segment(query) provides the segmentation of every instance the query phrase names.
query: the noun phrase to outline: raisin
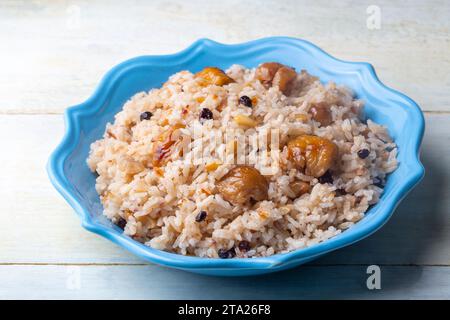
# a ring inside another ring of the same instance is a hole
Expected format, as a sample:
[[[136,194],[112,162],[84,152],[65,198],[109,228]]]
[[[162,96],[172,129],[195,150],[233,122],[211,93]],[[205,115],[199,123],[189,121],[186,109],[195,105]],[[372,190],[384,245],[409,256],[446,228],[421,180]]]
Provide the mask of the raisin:
[[[247,107],[251,108],[252,106],[252,101],[248,96],[244,95],[239,98],[239,104],[241,104]]]
[[[224,249],[219,249],[218,252],[218,256],[222,259],[227,259],[235,257],[236,254],[234,248],[232,248],[228,250]]]
[[[199,115],[200,121],[204,120],[208,120],[213,119],[213,114],[211,110],[207,108],[203,108],[200,113],[200,117]]]
[[[359,158],[364,159],[368,157],[370,153],[371,152],[367,149],[362,149],[358,151],[357,154]]]
[[[195,219],[196,222],[200,222],[205,220],[207,216],[207,212],[205,211],[200,211],[197,215]]]
[[[147,120],[151,120],[149,119],[153,116],[152,112],[146,111],[140,114],[140,120],[142,121]]]
[[[333,178],[330,171],[326,171],[325,174],[324,174],[318,178],[319,183],[323,184],[328,183],[332,184],[333,182]]]
[[[125,219],[121,218],[120,217],[116,224],[117,226],[123,230],[124,230],[125,226],[126,226],[127,222]]]
[[[248,241],[244,240],[239,242],[238,247],[240,251],[244,251],[245,252],[250,250],[250,243]]]

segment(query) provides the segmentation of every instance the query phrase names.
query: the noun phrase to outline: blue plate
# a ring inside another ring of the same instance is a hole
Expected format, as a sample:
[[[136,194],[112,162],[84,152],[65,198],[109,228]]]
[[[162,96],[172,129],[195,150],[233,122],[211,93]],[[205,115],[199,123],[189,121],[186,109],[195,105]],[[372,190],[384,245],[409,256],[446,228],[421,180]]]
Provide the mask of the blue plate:
[[[378,79],[372,66],[367,63],[342,61],[332,57],[314,45],[306,41],[287,37],[272,37],[235,45],[225,45],[206,39],[199,40],[183,51],[170,55],[136,57],[121,63],[107,73],[92,96],[82,104],[68,108],[65,112],[66,132],[62,141],[49,158],[47,169],[51,182],[74,209],[81,219],[83,227],[108,239],[147,261],[170,267],[198,273],[226,276],[254,275],[278,271],[293,267],[317,258],[328,252],[338,249],[363,239],[377,230],[388,220],[399,203],[424,175],[424,169],[419,159],[419,150],[424,130],[424,118],[418,105],[408,97],[382,84]],[[153,249],[131,239],[102,215],[102,207],[95,189],[95,177],[86,164],[90,143],[102,137],[107,122],[113,121],[113,117],[130,97],[139,92],[160,87],[170,75],[183,70],[198,71],[207,66],[217,66],[225,69],[234,64],[241,64],[251,68],[268,61],[276,61],[294,67],[298,70],[305,69],[325,82],[332,81],[347,86],[353,90],[357,97],[364,100],[366,116],[376,122],[387,126],[399,149],[398,158],[400,165],[389,177],[383,194],[379,203],[370,209],[362,220],[348,230],[333,238],[322,243],[285,254],[249,259],[213,259],[183,256]]]

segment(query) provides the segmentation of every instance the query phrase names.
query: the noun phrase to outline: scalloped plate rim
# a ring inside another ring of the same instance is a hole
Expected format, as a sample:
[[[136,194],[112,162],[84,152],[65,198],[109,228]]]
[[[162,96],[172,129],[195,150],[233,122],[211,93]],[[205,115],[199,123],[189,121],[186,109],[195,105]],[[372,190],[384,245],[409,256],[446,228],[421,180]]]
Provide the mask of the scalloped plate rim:
[[[419,107],[411,98],[383,84],[378,78],[372,65],[366,62],[354,62],[337,59],[308,41],[289,37],[269,37],[238,44],[224,44],[204,38],[196,41],[184,50],[168,55],[144,55],[129,59],[117,65],[107,72],[100,82],[91,96],[84,102],[66,109],[64,115],[66,130],[63,138],[51,155],[47,164],[47,172],[53,185],[72,207],[81,219],[83,227],[106,238],[138,256],[148,261],[180,269],[193,271],[212,270],[224,272],[237,269],[254,270],[275,270],[291,265],[301,264],[303,259],[309,260],[359,241],[375,232],[387,222],[400,202],[414,187],[424,175],[424,169],[419,157],[420,147],[424,130],[424,117]],[[319,244],[282,254],[276,254],[271,256],[247,259],[243,258],[227,259],[229,260],[185,256],[154,249],[144,245],[112,229],[92,221],[88,211],[80,202],[71,190],[71,186],[64,174],[64,163],[79,141],[79,134],[78,117],[83,114],[95,113],[104,100],[110,95],[112,88],[119,77],[125,73],[127,69],[137,67],[139,63],[144,62],[148,66],[150,60],[172,60],[182,58],[184,62],[190,59],[194,59],[201,50],[252,48],[265,45],[274,46],[279,44],[295,46],[340,64],[354,67],[355,72],[368,76],[365,81],[371,81],[371,85],[403,99],[410,109],[418,124],[416,133],[413,137],[412,150],[407,150],[414,157],[409,164],[413,166],[411,173],[403,182],[401,188],[391,191],[387,199],[383,198],[382,206],[378,208],[377,216],[365,227],[346,235],[347,231],[340,234],[338,239],[334,237]]]

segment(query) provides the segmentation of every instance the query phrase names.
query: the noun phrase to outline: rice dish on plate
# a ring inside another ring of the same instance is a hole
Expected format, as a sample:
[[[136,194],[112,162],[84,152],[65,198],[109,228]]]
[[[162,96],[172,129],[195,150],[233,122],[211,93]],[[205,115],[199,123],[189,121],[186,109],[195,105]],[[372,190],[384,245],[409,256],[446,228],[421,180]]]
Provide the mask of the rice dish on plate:
[[[125,234],[153,248],[185,255],[214,258],[248,258],[283,253],[313,245],[341,233],[363,218],[369,207],[379,201],[387,175],[397,168],[397,148],[385,128],[364,117],[362,101],[355,99],[350,89],[331,83],[323,84],[317,77],[275,62],[267,62],[255,68],[234,65],[225,71],[209,66],[196,74],[184,70],[171,76],[161,88],[137,94],[129,100],[106,128],[103,138],[93,143],[87,161],[91,170],[97,174],[96,188],[104,208],[104,215],[124,230]]]

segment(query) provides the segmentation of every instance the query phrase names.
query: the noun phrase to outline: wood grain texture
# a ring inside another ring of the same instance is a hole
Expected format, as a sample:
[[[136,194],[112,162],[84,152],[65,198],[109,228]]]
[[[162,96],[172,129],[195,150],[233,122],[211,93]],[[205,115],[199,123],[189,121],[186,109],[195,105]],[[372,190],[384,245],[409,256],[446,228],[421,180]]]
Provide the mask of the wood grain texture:
[[[0,113],[60,113],[68,106],[82,102],[90,95],[102,76],[114,65],[124,60],[138,55],[171,53],[183,49],[197,39],[207,37],[224,43],[235,43],[273,35],[282,35],[303,38],[311,41],[330,53],[342,59],[372,62],[383,82],[413,97],[426,111],[450,111],[450,7],[450,2],[444,0],[403,2],[382,0],[375,3],[381,8],[381,29],[369,30],[366,25],[368,4],[349,0],[341,1],[264,1],[263,5],[257,1],[180,1],[134,1],[124,6],[122,1],[7,1],[2,0],[0,5],[0,49],[2,53],[0,81]]]
[[[0,202],[0,212],[7,214],[8,223],[0,223],[0,263],[141,263],[143,262],[109,242],[82,229],[75,214],[51,185],[44,169],[48,156],[63,134],[63,123],[61,115],[2,115],[0,119],[0,136],[7,137],[14,134],[14,139],[0,139],[0,148],[9,152],[0,153],[0,193],[4,200]],[[447,147],[450,143],[449,115],[426,115],[427,129],[423,146],[422,158],[426,168],[426,176],[419,186],[403,201],[392,218],[379,232],[357,244],[333,253],[313,263],[316,264],[353,264],[422,265],[450,265],[450,190],[449,185],[450,151]]]
[[[368,275],[366,266],[347,266],[343,267],[325,266],[304,266],[296,269],[264,276],[240,278],[226,278],[202,276],[155,266],[89,266],[83,267],[47,265],[49,266],[0,266],[0,278],[2,282],[0,289],[0,298],[43,299],[188,299],[196,300],[205,299],[376,299],[450,299],[450,267],[381,267],[381,290],[368,290],[366,284]]]

